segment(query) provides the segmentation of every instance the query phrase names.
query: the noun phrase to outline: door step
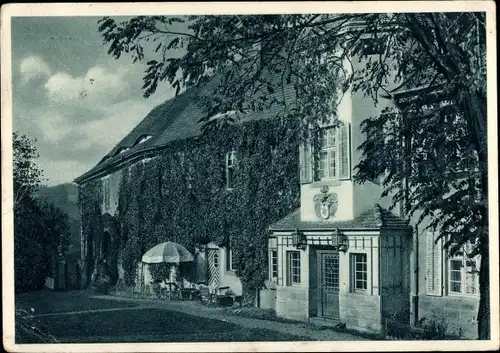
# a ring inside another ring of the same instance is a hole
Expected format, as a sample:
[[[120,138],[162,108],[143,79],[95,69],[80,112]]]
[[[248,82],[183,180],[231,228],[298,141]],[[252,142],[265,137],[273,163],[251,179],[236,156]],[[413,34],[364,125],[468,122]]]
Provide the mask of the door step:
[[[313,317],[309,319],[309,322],[314,325],[319,327],[332,328],[345,328],[345,324],[339,319],[334,318],[314,317]]]

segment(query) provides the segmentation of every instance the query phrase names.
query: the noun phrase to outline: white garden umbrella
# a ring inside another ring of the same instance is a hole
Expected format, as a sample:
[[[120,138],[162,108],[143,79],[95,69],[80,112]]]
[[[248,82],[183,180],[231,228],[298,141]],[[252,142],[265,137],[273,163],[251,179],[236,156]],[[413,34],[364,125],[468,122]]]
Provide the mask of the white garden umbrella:
[[[173,263],[190,262],[194,259],[191,253],[184,247],[180,244],[168,241],[168,242],[161,243],[155,246],[145,253],[142,258],[142,262],[147,263]]]

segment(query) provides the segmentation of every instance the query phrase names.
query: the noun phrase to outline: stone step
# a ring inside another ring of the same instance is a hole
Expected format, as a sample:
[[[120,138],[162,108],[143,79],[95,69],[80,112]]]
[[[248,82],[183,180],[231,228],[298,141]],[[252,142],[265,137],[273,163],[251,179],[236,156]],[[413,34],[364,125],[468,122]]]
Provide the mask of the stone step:
[[[331,318],[317,317],[313,317],[309,319],[309,322],[314,325],[320,327],[325,327],[340,328],[345,327],[345,324],[340,321],[340,319]]]

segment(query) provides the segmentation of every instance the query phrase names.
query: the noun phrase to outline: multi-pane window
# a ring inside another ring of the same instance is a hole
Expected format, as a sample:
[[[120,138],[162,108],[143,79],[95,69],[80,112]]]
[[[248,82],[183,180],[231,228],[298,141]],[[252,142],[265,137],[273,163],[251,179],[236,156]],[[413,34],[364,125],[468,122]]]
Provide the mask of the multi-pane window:
[[[296,284],[300,283],[301,278],[300,273],[300,252],[296,251],[290,251],[287,253],[288,271],[288,285]]]
[[[456,256],[449,259],[448,289],[449,293],[457,294],[478,295],[478,265],[476,259],[470,259],[465,253],[464,255]]]
[[[367,280],[368,276],[367,275],[367,255],[359,253],[357,254],[351,254],[352,278],[352,287],[353,291],[360,290],[367,290]]]
[[[318,177],[321,179],[327,178],[328,179],[334,179],[338,178],[339,172],[339,159],[337,135],[337,128],[327,128],[322,131],[320,142],[320,146],[318,166]]]
[[[236,151],[232,151],[226,154],[226,188],[229,189],[233,189],[234,187],[234,181],[236,161]]]
[[[103,192],[104,204],[104,208],[105,210],[109,210],[110,206],[110,187],[109,178],[108,180],[107,178],[103,180]]]
[[[350,146],[351,142],[350,136],[351,134],[350,123],[338,122],[338,126],[333,126],[325,127],[320,130],[319,139],[308,140],[301,143],[299,147],[299,170],[301,183],[305,184],[326,179],[341,180],[349,180],[351,177],[351,150]]]
[[[230,271],[235,269],[235,259],[233,255],[233,251],[228,247],[226,250],[226,271]]]
[[[451,259],[449,263],[450,268],[449,269],[449,288],[450,292],[461,293],[462,283],[462,273],[463,263],[462,259]]]
[[[272,249],[274,250],[270,250],[270,280],[276,280],[278,277],[278,259],[277,257],[278,253],[276,249]]]

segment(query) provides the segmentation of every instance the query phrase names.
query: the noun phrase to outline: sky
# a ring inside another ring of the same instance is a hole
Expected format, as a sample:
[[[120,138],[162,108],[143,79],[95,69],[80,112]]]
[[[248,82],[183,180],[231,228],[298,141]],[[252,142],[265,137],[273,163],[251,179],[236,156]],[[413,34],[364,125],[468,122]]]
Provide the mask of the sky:
[[[36,139],[36,146],[40,155],[37,163],[44,172],[44,177],[48,186],[69,182],[90,169],[100,160],[157,105],[172,97],[175,93],[167,83],[160,85],[154,95],[147,99],[142,96],[142,78],[148,57],[143,61],[134,64],[129,56],[123,55],[118,61],[107,53],[107,49],[97,29],[99,17],[12,17],[12,78],[13,100],[13,130]]]

